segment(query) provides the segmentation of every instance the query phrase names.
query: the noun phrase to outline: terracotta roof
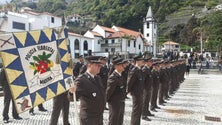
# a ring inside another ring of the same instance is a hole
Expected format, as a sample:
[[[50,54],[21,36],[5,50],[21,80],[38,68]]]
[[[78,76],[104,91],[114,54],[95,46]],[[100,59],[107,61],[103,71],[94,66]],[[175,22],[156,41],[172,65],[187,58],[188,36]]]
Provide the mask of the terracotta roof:
[[[144,43],[144,46],[153,46],[149,43]]]
[[[89,31],[95,36],[103,37],[98,33],[93,31]]]
[[[142,33],[128,29],[122,28],[123,27],[118,27],[116,26],[118,30],[124,33],[133,37],[134,38],[138,38],[136,37],[141,36],[143,39],[143,37]]]
[[[108,38],[118,38],[126,36],[126,34],[122,32],[118,31],[114,33],[107,37]]]
[[[68,35],[80,37],[85,38],[87,38],[92,39],[90,38],[76,33],[70,32],[68,32]]]
[[[68,32],[68,35],[71,35],[81,37],[82,35],[76,33],[70,32]]]
[[[112,33],[116,32],[114,29],[102,26],[100,26],[102,29],[108,32],[112,32]]]
[[[172,41],[166,41],[168,42],[164,42],[163,45],[178,45],[180,44]]]
[[[26,10],[20,13],[26,13],[38,16],[41,15],[48,15],[56,17],[59,17],[47,12],[39,13],[28,10]],[[61,18],[60,16],[59,18]]]

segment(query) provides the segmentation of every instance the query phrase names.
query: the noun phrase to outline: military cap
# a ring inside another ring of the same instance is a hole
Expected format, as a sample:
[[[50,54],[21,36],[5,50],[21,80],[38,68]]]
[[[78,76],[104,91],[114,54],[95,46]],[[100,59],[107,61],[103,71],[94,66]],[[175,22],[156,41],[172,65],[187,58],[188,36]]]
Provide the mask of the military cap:
[[[84,55],[79,55],[78,59],[79,58],[82,58],[83,56]]]
[[[158,62],[152,62],[154,63],[151,65],[156,66],[160,63]]]
[[[104,56],[99,58],[101,59],[99,60],[106,60],[108,59]]]
[[[129,59],[125,59],[124,58],[123,63],[125,63],[129,62]]]
[[[164,63],[167,64],[170,62],[166,60],[165,59]]]
[[[85,57],[86,62],[89,63],[101,63],[100,58],[102,57],[100,56],[89,56]]]
[[[144,60],[143,56],[141,55],[137,55],[132,58],[136,61],[143,60]]]
[[[113,60],[117,59],[119,56],[113,56],[112,59]]]
[[[147,62],[149,61],[152,61],[152,57],[147,57],[143,60]]]
[[[125,63],[124,62],[123,58],[118,58],[112,61],[113,65],[117,65]]]

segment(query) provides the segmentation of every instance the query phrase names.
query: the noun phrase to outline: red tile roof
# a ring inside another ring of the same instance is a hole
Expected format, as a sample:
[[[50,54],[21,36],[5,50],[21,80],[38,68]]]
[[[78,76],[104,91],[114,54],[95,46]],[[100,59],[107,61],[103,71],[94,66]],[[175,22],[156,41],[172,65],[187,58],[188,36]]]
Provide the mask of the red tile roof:
[[[118,27],[116,26],[118,30],[124,33],[133,37],[134,39],[138,37],[139,36],[141,36],[143,39],[143,37],[142,33],[128,29],[120,27]]]
[[[122,32],[118,31],[114,33],[107,37],[108,38],[118,38],[126,36],[126,34]]]
[[[90,40],[90,38],[76,33],[70,32],[68,32],[68,35],[80,37],[85,38],[89,38]]]
[[[149,43],[144,43],[144,46],[153,46]]]
[[[96,36],[102,37],[103,36],[98,33],[93,31],[89,31],[95,36]]]
[[[26,13],[38,16],[41,15],[48,15],[56,17],[59,17],[57,16],[56,16],[50,13],[46,12],[41,13],[35,12],[28,10],[26,10],[23,12],[20,13]],[[61,18],[60,16],[59,18]]]
[[[172,41],[166,41],[168,42],[164,42],[163,45],[178,45],[180,44]]]
[[[102,26],[100,26],[102,29],[108,32],[114,33],[115,32],[116,32],[114,29]]]
[[[71,35],[81,37],[82,35],[76,33],[70,32],[68,32],[68,35]]]

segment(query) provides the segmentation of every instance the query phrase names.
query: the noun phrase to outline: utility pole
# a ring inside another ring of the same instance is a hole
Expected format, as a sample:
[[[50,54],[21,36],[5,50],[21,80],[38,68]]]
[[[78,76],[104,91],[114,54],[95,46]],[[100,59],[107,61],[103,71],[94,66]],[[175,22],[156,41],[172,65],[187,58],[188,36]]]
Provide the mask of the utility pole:
[[[200,37],[201,49],[201,55],[203,55],[203,41],[202,36],[202,32],[200,33]]]

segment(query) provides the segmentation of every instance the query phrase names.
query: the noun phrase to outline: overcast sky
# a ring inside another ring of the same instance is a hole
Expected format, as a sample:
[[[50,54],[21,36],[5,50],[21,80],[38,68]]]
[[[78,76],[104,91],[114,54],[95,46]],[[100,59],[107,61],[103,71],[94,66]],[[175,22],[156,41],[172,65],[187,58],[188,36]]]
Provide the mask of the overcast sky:
[[[5,4],[6,2],[10,2],[12,0],[0,0],[0,4]]]

